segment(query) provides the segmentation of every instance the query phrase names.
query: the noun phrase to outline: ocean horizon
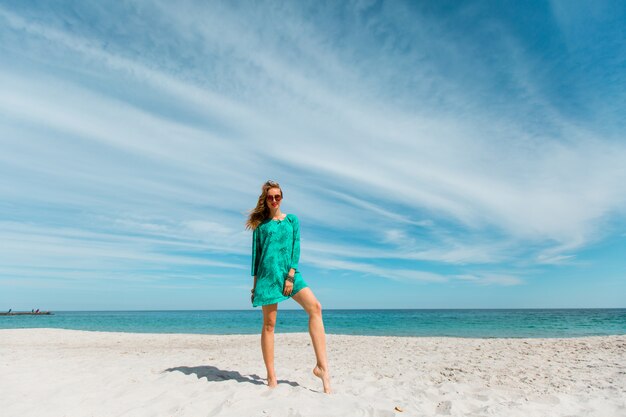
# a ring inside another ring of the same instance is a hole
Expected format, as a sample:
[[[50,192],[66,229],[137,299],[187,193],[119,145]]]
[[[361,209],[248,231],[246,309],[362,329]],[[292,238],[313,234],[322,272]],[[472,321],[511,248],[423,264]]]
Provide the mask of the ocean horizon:
[[[486,338],[550,338],[617,335],[626,334],[626,308],[544,308],[540,309],[325,309],[323,313],[326,332],[332,334],[383,336],[455,337]],[[21,316],[0,316],[0,329],[33,328],[57,328],[94,331],[143,333],[224,334],[260,334],[262,310],[134,310],[129,311],[52,311],[53,315]],[[301,309],[279,309],[276,326],[276,333],[308,332],[308,315]]]

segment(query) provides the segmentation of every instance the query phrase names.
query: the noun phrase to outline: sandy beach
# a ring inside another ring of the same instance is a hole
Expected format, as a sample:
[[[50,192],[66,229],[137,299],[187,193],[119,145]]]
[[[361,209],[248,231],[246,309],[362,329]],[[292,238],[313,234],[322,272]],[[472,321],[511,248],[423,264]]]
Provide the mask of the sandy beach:
[[[611,336],[559,339],[485,339],[327,335],[333,394],[323,395],[321,382],[311,374],[315,356],[307,333],[276,333],[276,368],[279,380],[278,388],[270,389],[265,385],[265,374],[258,335],[228,335],[144,334],[96,332],[55,329],[0,330],[0,409],[6,417],[48,416],[394,416],[590,416],[613,417],[626,416],[626,336]]]

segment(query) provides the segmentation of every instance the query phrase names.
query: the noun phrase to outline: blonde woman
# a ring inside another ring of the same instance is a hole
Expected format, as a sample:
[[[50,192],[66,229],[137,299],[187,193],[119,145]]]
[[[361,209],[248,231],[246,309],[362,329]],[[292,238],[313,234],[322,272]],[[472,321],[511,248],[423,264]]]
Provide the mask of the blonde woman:
[[[261,336],[262,352],[267,371],[267,383],[270,388],[276,387],[277,381],[274,366],[274,332],[279,302],[292,298],[309,314],[309,330],[317,361],[312,373],[322,380],[324,392],[331,393],[326,353],[325,333],[321,305],[301,275],[298,269],[300,246],[299,219],[293,214],[283,214],[280,209],[283,193],[278,182],[268,181],[263,184],[256,208],[252,210],[246,223],[246,229],[253,229],[252,246],[252,268],[251,273],[254,277],[251,299],[253,307],[262,306],[263,314],[263,324]]]

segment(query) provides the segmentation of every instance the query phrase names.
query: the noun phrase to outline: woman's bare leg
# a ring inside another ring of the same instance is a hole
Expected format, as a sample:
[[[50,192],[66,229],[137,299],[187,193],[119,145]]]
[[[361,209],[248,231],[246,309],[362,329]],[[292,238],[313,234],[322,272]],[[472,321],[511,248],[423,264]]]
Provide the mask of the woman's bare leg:
[[[263,310],[263,325],[261,337],[262,352],[267,371],[267,378],[268,386],[272,388],[277,386],[277,380],[274,365],[274,331],[277,313],[277,303],[273,304],[262,306]]]
[[[295,301],[299,303],[309,315],[309,330],[315,352],[317,363],[312,372],[323,381],[324,393],[330,393],[330,376],[327,361],[326,350],[325,333],[322,315],[322,310],[321,305],[313,293],[310,288],[306,287],[301,290],[292,297]]]

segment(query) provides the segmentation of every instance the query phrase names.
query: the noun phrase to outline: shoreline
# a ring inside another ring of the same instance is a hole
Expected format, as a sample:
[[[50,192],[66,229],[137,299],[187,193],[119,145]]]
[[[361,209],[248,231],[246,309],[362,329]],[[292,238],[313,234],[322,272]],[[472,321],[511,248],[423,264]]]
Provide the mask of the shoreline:
[[[535,337],[498,337],[490,336],[484,337],[462,336],[449,336],[445,335],[431,336],[409,335],[370,335],[339,333],[332,333],[326,332],[326,335],[351,337],[358,338],[395,338],[418,339],[450,339],[473,340],[565,340],[595,338],[626,338],[626,334],[594,335],[574,336],[546,337],[541,336]],[[3,331],[44,331],[55,330],[75,332],[115,334],[130,334],[152,336],[164,335],[169,336],[231,336],[235,337],[242,336],[260,336],[260,329],[258,333],[211,333],[149,332],[122,331],[108,330],[94,330],[48,327],[30,327],[26,328],[0,328],[0,336]],[[308,332],[281,332],[278,327],[274,334],[289,335],[308,335]]]
[[[531,417],[548,415],[558,417],[577,415],[608,417],[622,415],[626,407],[626,335],[567,338],[465,338],[453,337],[326,335],[333,395],[323,395],[321,382],[310,373],[316,361],[308,333],[275,333],[275,363],[279,384],[274,390],[266,386],[259,334],[224,335],[139,333],[33,328],[0,330],[0,392],[0,407],[7,415],[60,417],[66,415],[115,416],[319,416],[337,415],[394,416],[472,416],[499,415]],[[393,411],[398,406],[403,412]]]

